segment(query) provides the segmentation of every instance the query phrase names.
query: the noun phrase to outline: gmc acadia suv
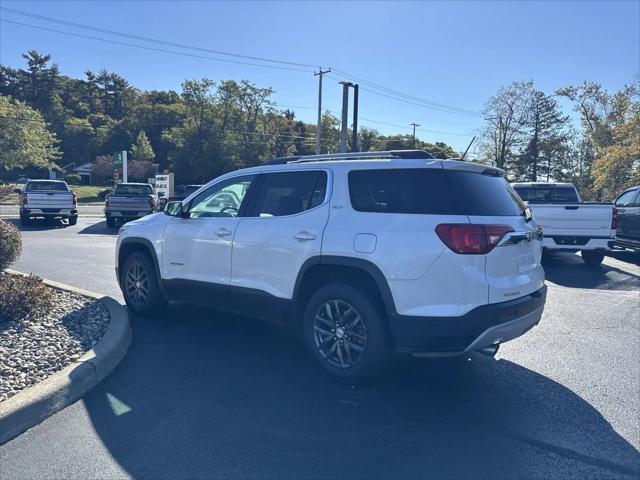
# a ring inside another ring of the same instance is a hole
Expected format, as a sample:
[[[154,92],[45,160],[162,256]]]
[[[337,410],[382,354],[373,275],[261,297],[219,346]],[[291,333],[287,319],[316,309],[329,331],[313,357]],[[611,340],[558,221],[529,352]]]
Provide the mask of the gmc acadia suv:
[[[118,237],[116,274],[127,304],[134,313],[151,314],[171,300],[200,304],[298,326],[309,350],[322,367],[345,381],[369,380],[384,368],[394,351],[423,356],[455,356],[478,350],[494,354],[499,344],[522,335],[540,321],[545,301],[544,271],[540,264],[543,234],[516,193],[506,182],[501,170],[477,163],[435,159],[424,151],[383,152],[280,158],[269,164],[232,172],[209,182],[181,202],[170,202],[163,213],[156,213],[123,226]]]

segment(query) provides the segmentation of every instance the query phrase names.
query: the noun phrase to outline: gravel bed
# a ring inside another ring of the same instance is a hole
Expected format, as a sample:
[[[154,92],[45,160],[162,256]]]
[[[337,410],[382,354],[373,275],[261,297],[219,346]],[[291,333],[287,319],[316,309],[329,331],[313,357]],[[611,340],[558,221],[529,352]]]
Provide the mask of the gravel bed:
[[[7,399],[20,391],[48,377],[78,359],[102,338],[110,320],[107,308],[99,301],[76,294],[52,288],[54,300],[52,308],[47,315],[26,319],[20,322],[10,322],[0,332],[0,402]]]

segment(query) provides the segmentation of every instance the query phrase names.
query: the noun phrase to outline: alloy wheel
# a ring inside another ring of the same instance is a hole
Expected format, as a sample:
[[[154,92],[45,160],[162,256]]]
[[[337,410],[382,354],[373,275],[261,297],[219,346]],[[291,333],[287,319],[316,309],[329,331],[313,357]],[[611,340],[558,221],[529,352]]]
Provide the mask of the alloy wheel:
[[[133,262],[130,265],[125,275],[125,290],[130,301],[135,307],[142,307],[147,301],[149,294],[149,281],[147,273],[140,262]]]
[[[323,303],[316,312],[314,318],[313,334],[316,347],[323,358],[333,366],[344,369],[351,368],[361,360],[367,346],[367,332],[366,327],[360,315],[352,305],[342,300],[330,300]]]

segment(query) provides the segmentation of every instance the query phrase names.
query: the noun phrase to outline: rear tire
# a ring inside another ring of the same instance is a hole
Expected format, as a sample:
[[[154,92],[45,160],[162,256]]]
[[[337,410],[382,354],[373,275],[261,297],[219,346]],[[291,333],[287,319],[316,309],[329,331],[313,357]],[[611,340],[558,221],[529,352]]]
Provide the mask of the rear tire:
[[[24,226],[31,225],[32,223],[32,221],[29,216],[21,215],[20,216],[20,221],[21,225],[26,225]]]
[[[603,261],[604,257],[605,256],[603,252],[596,251],[582,250],[581,252],[581,256],[584,263],[590,266],[596,266],[600,265]]]
[[[76,225],[77,223],[77,216],[73,216],[68,218],[68,225],[71,226]]]
[[[116,226],[116,222],[115,218],[109,217],[107,217],[106,220],[107,226],[110,228],[115,228]]]
[[[130,310],[137,314],[144,316],[153,314],[160,310],[166,303],[162,296],[158,283],[155,267],[150,259],[146,254],[139,252],[134,252],[126,258],[122,269],[120,283],[121,288],[126,303]]]
[[[303,335],[305,344],[318,364],[340,381],[351,383],[368,382],[378,375],[389,365],[393,350],[391,340],[387,330],[383,311],[369,295],[349,285],[336,283],[323,286],[310,298],[304,310],[303,323]]]

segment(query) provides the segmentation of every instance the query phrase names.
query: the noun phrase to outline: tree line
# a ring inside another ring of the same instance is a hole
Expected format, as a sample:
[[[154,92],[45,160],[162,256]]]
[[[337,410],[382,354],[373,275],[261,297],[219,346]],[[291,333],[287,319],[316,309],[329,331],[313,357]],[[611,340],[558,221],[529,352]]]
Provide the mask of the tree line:
[[[31,50],[25,54],[26,68],[18,69],[0,65],[0,174],[5,176],[30,169],[65,169],[88,162],[94,162],[94,177],[107,180],[111,174],[111,153],[128,149],[130,178],[144,180],[156,171],[174,171],[179,183],[202,183],[230,170],[259,164],[278,156],[314,154],[316,141],[316,125],[298,120],[293,111],[279,109],[272,99],[273,89],[256,86],[248,81],[225,80],[217,84],[208,79],[185,80],[180,91],[140,91],[120,75],[104,70],[98,72],[86,71],[84,79],[76,79],[61,74],[49,56]],[[362,151],[412,148],[411,135],[384,136],[374,129],[363,128],[359,132],[359,144]],[[328,112],[323,114],[321,152],[337,152],[339,140],[339,120]],[[431,144],[416,139],[415,147],[426,149],[439,158],[455,157],[457,153],[443,141]]]
[[[610,200],[627,187],[640,183],[640,77],[620,90],[612,94],[595,82],[584,81],[583,85],[560,88],[550,95],[538,90],[532,81],[514,82],[500,90],[486,102],[483,112],[485,123],[481,133],[481,159],[506,170],[512,179],[522,181],[563,181],[575,183],[585,199]],[[580,126],[575,125],[563,111],[558,102],[566,98],[580,118]]]
[[[27,67],[18,69],[0,65],[0,176],[10,176],[34,168],[68,170],[69,166],[93,162],[95,179],[109,179],[111,174],[111,152],[129,150],[131,178],[143,181],[157,171],[174,171],[179,183],[201,183],[230,170],[259,164],[279,156],[314,154],[317,126],[298,120],[292,111],[279,108],[272,99],[273,90],[246,81],[195,79],[183,81],[180,92],[169,90],[140,91],[117,73],[87,71],[81,80],[62,75],[50,56],[31,51],[23,55]],[[550,94],[537,89],[532,81],[510,83],[485,102],[476,160],[503,168],[511,181],[567,181],[575,183],[586,199],[611,199],[623,188],[640,182],[640,77],[619,91],[611,94],[595,82],[561,88]],[[374,129],[363,128],[358,131],[358,146],[363,151],[406,149],[413,147],[411,135],[383,135]],[[336,117],[327,112],[322,115],[321,151],[325,153],[338,151],[340,123]],[[415,147],[429,151],[437,158],[451,158],[461,155],[444,142],[427,143],[416,138]],[[561,101],[571,104],[580,120],[578,125],[562,110]]]

